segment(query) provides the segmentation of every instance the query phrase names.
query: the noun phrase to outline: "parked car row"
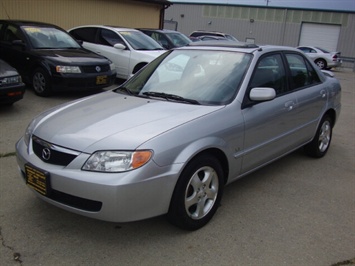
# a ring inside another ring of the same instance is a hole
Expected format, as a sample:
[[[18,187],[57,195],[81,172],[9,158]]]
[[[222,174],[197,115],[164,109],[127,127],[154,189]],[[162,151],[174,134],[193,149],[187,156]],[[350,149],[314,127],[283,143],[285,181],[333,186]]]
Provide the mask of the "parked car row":
[[[57,26],[51,24],[38,22],[13,20],[0,20],[0,58],[6,61],[19,72],[24,82],[33,88],[35,93],[40,96],[47,96],[57,91],[74,90],[98,90],[113,84],[116,78],[127,79],[168,49],[185,45],[191,42],[186,36],[176,31],[163,30],[122,28],[97,25],[89,25],[73,28],[67,31]]]
[[[35,93],[40,96],[47,96],[56,91],[73,90],[98,90],[113,84],[116,78],[128,79],[153,60],[170,49],[185,46],[197,41],[227,41],[238,42],[237,38],[229,34],[215,31],[204,31],[200,30],[192,32],[189,37],[177,31],[141,28],[137,29],[98,25],[86,25],[73,28],[67,31],[57,26],[46,23],[25,21],[0,20],[0,58],[4,60],[17,70],[25,83],[33,87]],[[322,69],[328,69],[341,66],[340,52],[332,53],[320,48],[303,46],[298,48],[304,52]]]

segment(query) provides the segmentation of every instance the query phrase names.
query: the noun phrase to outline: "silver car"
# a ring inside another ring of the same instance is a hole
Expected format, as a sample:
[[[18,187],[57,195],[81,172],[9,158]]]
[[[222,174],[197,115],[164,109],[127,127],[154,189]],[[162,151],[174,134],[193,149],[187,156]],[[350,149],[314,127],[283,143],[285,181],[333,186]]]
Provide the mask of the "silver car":
[[[307,54],[315,63],[320,69],[329,69],[337,67],[339,67],[342,65],[342,61],[340,57],[341,53],[339,52],[330,52],[325,49],[317,47],[309,46],[299,46],[297,48]]]
[[[323,157],[329,148],[332,136],[332,130],[340,112],[341,88],[338,81],[331,74],[323,73],[302,52],[293,48],[249,45],[240,43],[216,41],[194,43],[188,46],[168,51],[156,59],[118,88],[56,107],[37,116],[29,125],[24,135],[16,145],[17,157],[20,173],[28,187],[41,199],[66,210],[82,215],[107,221],[122,222],[134,221],[165,214],[170,222],[179,227],[189,230],[196,230],[207,224],[215,213],[221,200],[224,186],[303,146],[307,154],[316,157]]]

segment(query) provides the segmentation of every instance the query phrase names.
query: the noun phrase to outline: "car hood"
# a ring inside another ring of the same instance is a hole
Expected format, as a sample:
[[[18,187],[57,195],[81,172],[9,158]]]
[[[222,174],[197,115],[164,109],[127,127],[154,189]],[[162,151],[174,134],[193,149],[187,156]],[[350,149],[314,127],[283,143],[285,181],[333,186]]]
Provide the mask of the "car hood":
[[[18,72],[14,68],[9,65],[4,61],[0,59],[0,78],[3,77],[13,76],[18,75]]]
[[[99,150],[110,150],[114,149],[127,150],[134,150],[143,143],[156,136],[183,124],[217,110],[223,108],[223,106],[204,106],[148,99],[124,95],[110,91],[98,95],[80,100],[58,107],[37,120],[38,122],[34,129],[33,134],[40,138],[53,144],[79,151],[90,153]]]
[[[52,60],[53,61],[58,61],[62,62],[71,63],[90,64],[91,65],[97,63],[103,63],[107,64],[108,60],[106,58],[84,49],[36,49],[35,52],[38,55],[42,57],[47,57],[47,58]]]

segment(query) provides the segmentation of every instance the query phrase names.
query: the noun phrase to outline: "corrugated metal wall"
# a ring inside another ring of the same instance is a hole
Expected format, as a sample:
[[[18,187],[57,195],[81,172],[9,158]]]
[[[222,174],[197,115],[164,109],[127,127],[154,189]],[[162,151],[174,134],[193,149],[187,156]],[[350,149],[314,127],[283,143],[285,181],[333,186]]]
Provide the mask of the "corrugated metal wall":
[[[303,22],[319,23],[323,24],[340,25],[341,29],[338,45],[338,50],[341,51],[343,56],[355,57],[355,47],[354,43],[355,29],[355,13],[302,10],[296,10],[265,7],[255,7],[223,5],[175,4],[165,10],[165,20],[177,21],[177,30],[187,35],[196,30],[205,30],[220,31],[232,34],[240,41],[245,41],[248,39],[254,39],[257,44],[270,44],[292,46],[297,46],[299,42],[301,28]]]
[[[55,24],[65,29],[71,28],[75,26],[87,24],[96,24],[115,25],[127,27],[145,27],[158,28],[160,20],[160,6],[158,5],[132,1],[120,0],[0,0],[0,19],[20,19],[40,21]]]

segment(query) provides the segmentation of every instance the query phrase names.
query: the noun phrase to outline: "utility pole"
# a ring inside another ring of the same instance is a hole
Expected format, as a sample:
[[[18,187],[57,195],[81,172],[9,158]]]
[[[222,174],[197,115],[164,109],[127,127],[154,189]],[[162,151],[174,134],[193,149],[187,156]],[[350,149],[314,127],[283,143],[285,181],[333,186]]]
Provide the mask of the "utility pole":
[[[270,1],[271,3],[271,0],[265,0],[266,2],[266,6],[270,5],[269,4]]]

